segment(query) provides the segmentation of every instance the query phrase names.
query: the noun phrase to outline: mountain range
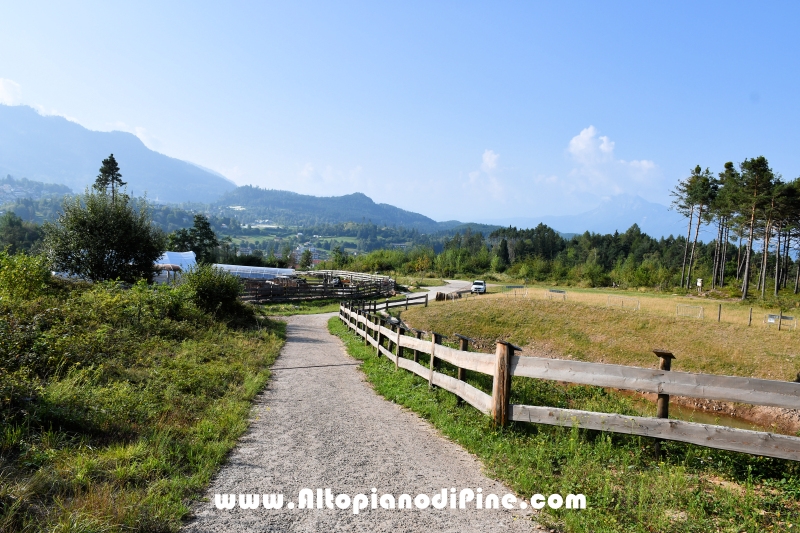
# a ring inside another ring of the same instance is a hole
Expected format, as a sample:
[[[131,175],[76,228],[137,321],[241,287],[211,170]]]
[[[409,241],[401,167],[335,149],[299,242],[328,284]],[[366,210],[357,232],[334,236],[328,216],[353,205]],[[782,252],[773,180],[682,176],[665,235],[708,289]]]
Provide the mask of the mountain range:
[[[637,195],[620,194],[602,200],[598,207],[583,213],[571,215],[552,215],[537,217],[521,217],[502,219],[488,219],[483,222],[505,226],[534,227],[541,222],[563,233],[576,233],[581,234],[587,231],[604,234],[625,231],[635,223],[645,233],[656,238],[681,235],[685,230],[687,222],[683,216],[661,204],[650,202]]]
[[[0,105],[0,176],[6,175],[49,183],[65,184],[75,192],[81,192],[93,183],[103,160],[113,153],[121,168],[123,180],[127,182],[128,191],[138,196],[146,193],[149,199],[165,203],[196,202],[210,203],[226,192],[235,189],[236,185],[222,176],[190,163],[164,155],[149,149],[133,134],[119,131],[103,132],[93,131],[59,116],[43,116],[30,107]]]
[[[139,196],[146,193],[149,199],[161,203],[200,203],[210,205],[213,212],[233,215],[245,223],[266,220],[280,224],[297,225],[371,221],[376,224],[405,226],[426,233],[463,230],[467,226],[459,221],[436,221],[424,215],[383,203],[376,203],[364,194],[358,193],[335,197],[320,197],[251,186],[237,186],[220,174],[192,163],[173,158],[149,149],[133,134],[118,131],[104,132],[93,131],[62,117],[42,115],[30,107],[0,105],[0,175],[68,186],[74,192],[81,192],[94,181],[102,160],[112,152],[120,165],[129,193]],[[606,199],[596,208],[582,214],[481,220],[482,224],[468,223],[473,231],[491,232],[497,226],[534,227],[542,222],[563,234],[590,232],[601,233],[623,232],[635,223],[646,233],[655,237],[681,234],[686,222],[683,218],[663,205],[649,202],[638,196],[618,195]],[[15,197],[20,194],[10,181],[5,192]]]
[[[377,203],[362,193],[354,193],[342,196],[320,197],[279,190],[266,189],[247,185],[226,193],[212,205],[212,210],[230,216],[236,216],[242,223],[266,222],[284,225],[302,225],[335,224],[349,222],[370,222],[382,226],[401,226],[425,233],[432,233],[451,230],[462,231],[468,226],[474,231],[491,232],[499,226],[470,223],[463,223],[455,220],[438,222],[424,215],[383,203]]]

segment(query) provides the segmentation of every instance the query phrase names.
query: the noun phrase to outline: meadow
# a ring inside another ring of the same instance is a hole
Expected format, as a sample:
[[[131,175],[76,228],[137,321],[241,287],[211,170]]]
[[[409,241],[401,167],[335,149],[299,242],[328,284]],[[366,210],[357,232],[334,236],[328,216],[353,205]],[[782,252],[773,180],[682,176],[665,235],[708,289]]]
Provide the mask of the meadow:
[[[581,360],[646,367],[654,367],[658,361],[651,351],[655,348],[666,349],[675,354],[674,370],[794,381],[800,369],[800,330],[778,329],[761,323],[765,314],[776,310],[754,308],[752,325],[748,327],[749,307],[732,302],[628,291],[579,290],[567,288],[566,300],[547,298],[547,288],[530,288],[493,293],[445,302],[433,302],[426,308],[417,307],[403,312],[402,318],[415,328],[436,331],[446,335],[457,333],[475,338],[487,350],[498,339],[507,340],[524,348],[523,353]],[[704,307],[704,319],[676,316],[677,304]],[[636,311],[608,304],[608,296],[638,299],[640,308]],[[722,321],[717,323],[717,311],[722,304]]]

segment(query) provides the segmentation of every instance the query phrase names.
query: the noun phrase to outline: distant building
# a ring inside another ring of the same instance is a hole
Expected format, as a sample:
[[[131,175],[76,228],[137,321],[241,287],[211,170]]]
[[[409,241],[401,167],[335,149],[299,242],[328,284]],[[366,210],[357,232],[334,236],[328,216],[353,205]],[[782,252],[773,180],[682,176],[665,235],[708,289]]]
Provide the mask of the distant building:
[[[252,255],[253,250],[252,247],[240,247],[237,252],[237,256],[241,256]]]

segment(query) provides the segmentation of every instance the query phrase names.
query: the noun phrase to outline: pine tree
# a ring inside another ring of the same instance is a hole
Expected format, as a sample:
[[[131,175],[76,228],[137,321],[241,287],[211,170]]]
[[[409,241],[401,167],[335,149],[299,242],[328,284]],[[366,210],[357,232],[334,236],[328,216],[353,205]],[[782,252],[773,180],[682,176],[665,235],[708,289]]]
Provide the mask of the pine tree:
[[[121,180],[122,175],[120,172],[120,168],[112,153],[110,156],[102,161],[102,165],[99,171],[100,173],[97,177],[93,187],[100,192],[105,192],[110,186],[113,202],[116,198],[116,189],[127,184]]]

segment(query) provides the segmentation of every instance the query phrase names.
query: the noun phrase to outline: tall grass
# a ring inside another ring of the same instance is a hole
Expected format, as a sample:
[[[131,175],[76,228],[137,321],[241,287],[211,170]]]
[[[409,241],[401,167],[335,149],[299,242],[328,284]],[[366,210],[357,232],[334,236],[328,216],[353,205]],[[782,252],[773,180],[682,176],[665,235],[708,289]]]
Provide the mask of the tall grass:
[[[84,286],[49,282],[43,289],[37,282],[33,298],[0,297],[0,532],[67,531],[177,531],[192,499],[197,497],[246,427],[251,401],[266,382],[284,337],[282,324],[256,319],[251,309],[233,305],[233,315],[211,314],[194,304],[193,292],[183,287],[137,285],[129,289],[113,283]]]

